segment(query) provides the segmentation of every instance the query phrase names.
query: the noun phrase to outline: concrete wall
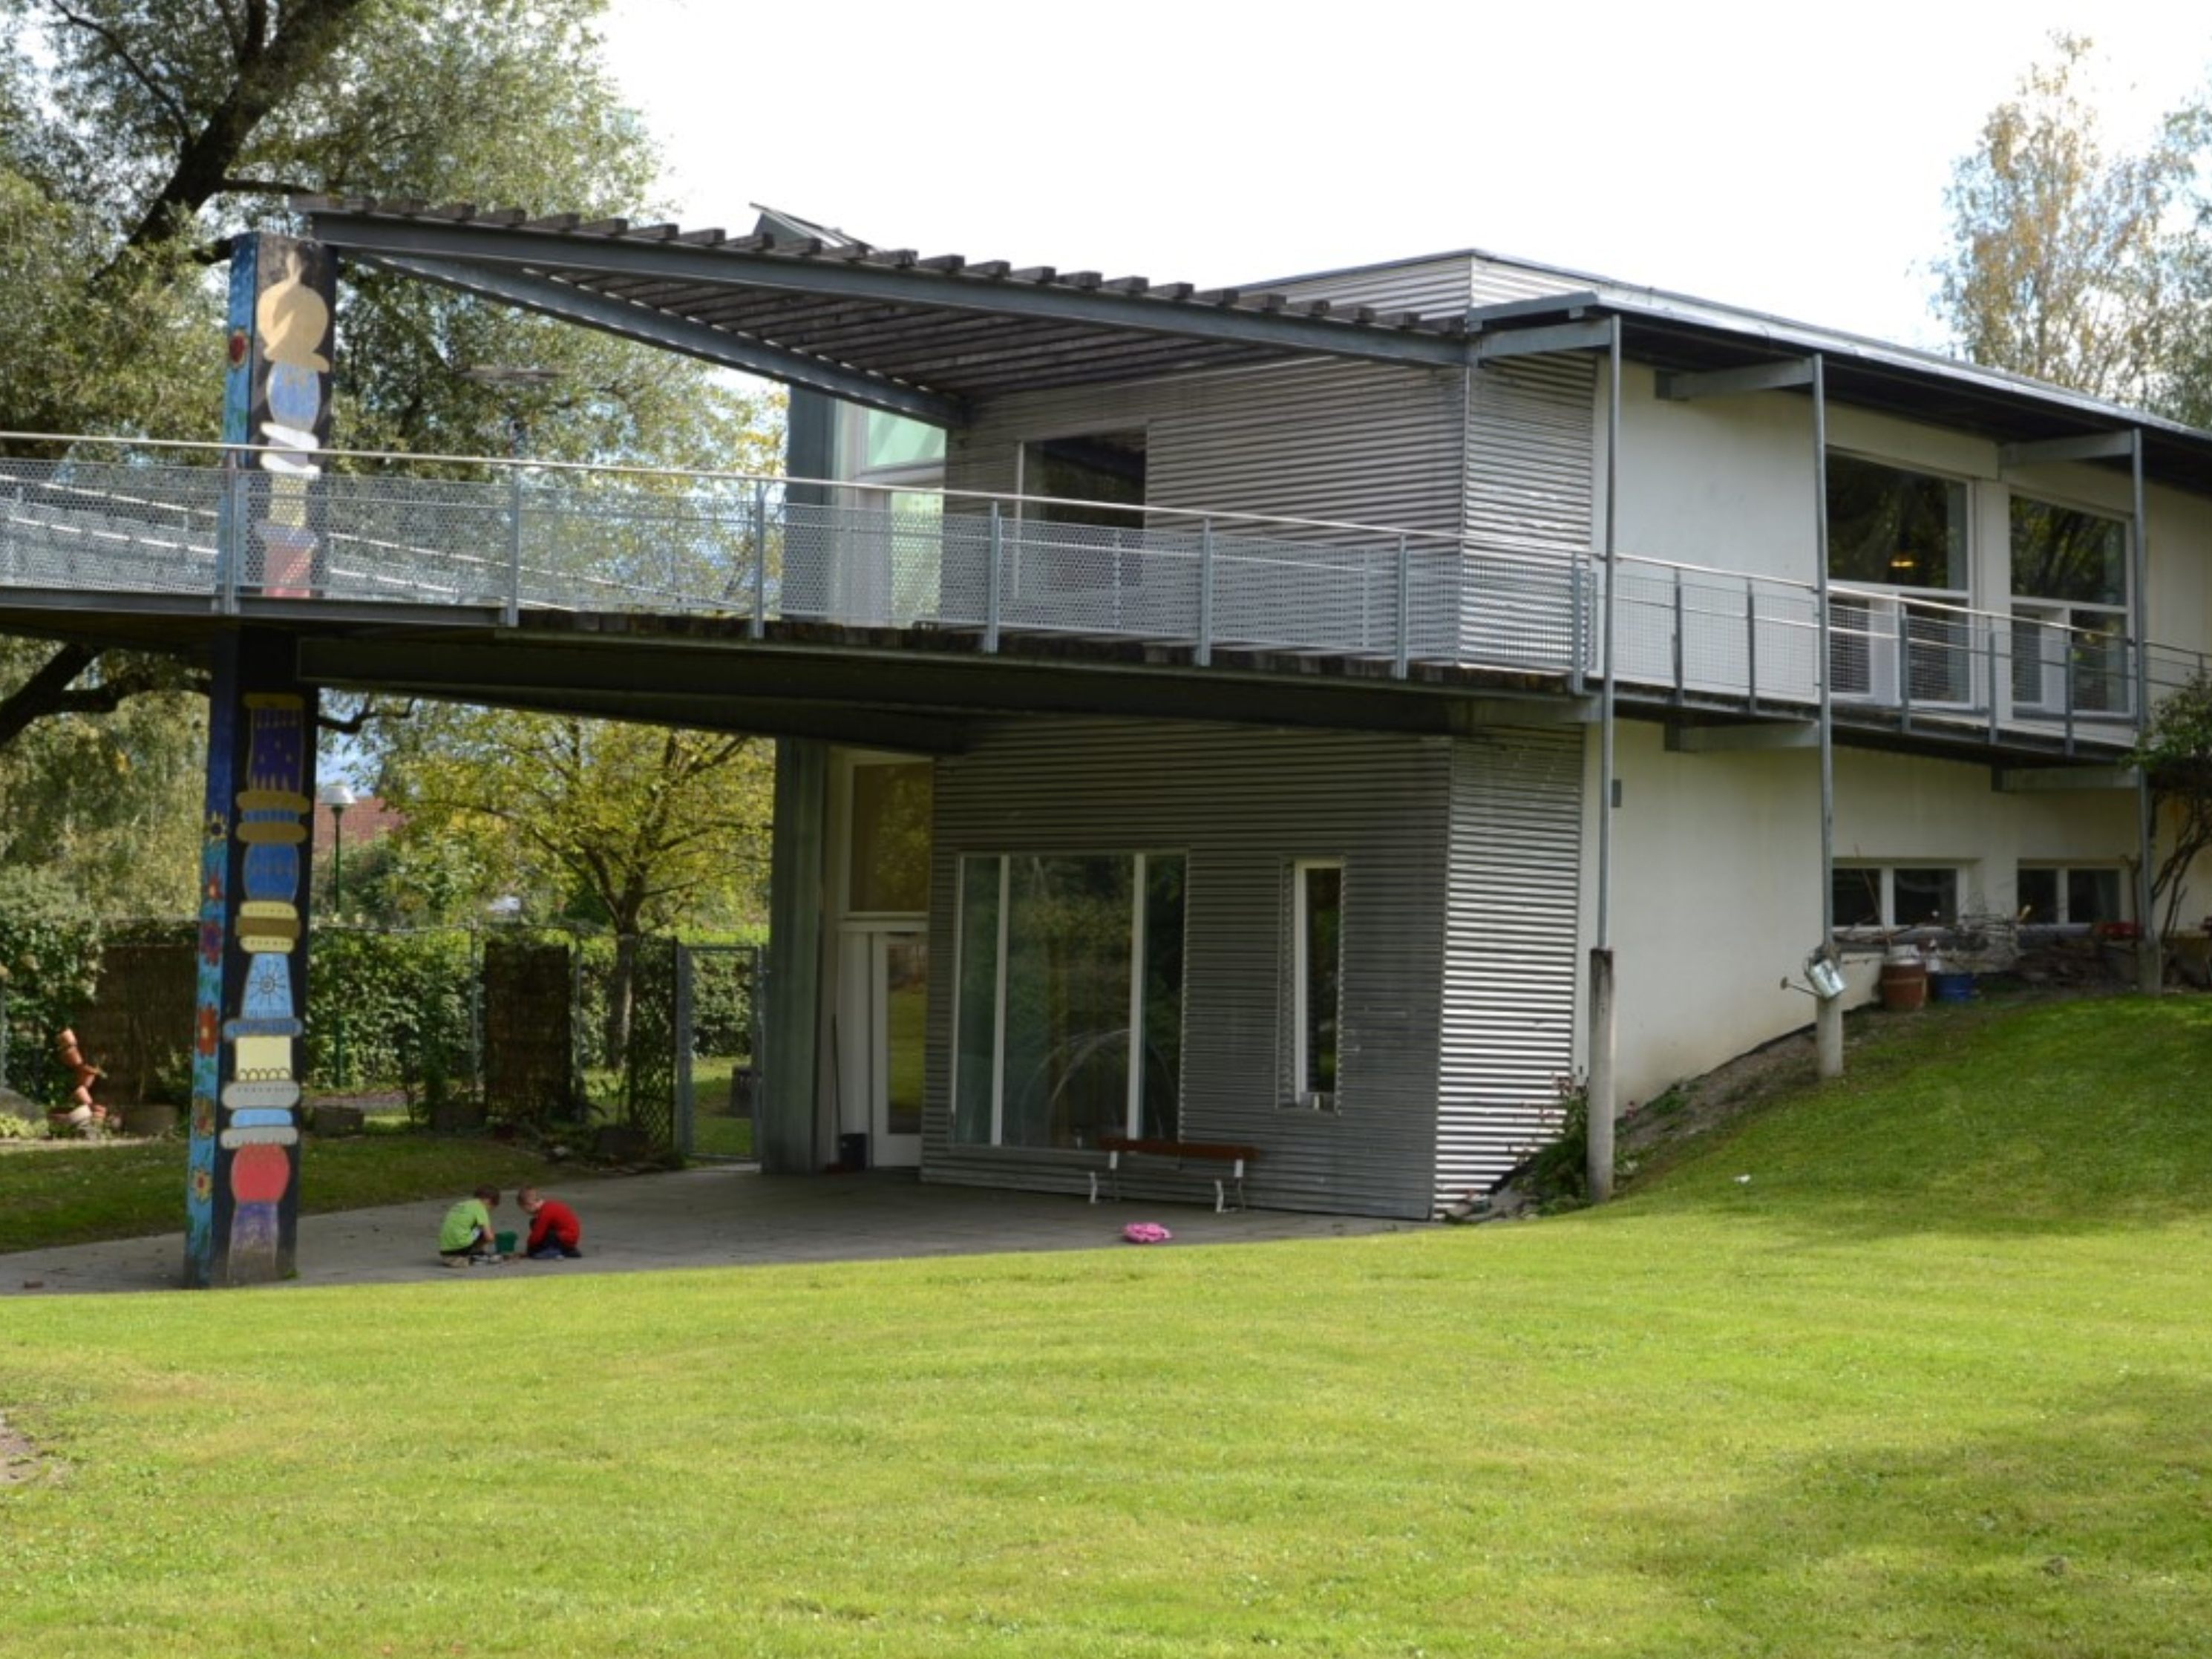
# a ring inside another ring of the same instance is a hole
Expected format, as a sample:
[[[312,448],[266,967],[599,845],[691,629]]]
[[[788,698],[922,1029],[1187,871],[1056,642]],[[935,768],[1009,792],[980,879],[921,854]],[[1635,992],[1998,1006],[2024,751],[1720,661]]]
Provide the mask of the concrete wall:
[[[1613,914],[1619,978],[1618,1073],[1622,1102],[1647,1100],[1667,1085],[1810,1022],[1810,1000],[1779,988],[1819,939],[1820,915],[1817,757],[1814,750],[1685,755],[1667,750],[1659,725],[1625,720],[1616,739],[1623,799],[1615,818]],[[1844,748],[1837,750],[1835,851],[1838,860],[1960,866],[1962,910],[2010,915],[2021,861],[2118,865],[2134,858],[2136,830],[2131,791],[1998,793],[1986,765]],[[1595,823],[1585,843],[1585,945],[1595,894]],[[1854,1005],[1869,994],[1875,964],[1855,958],[1849,970]],[[1596,799],[1595,732],[1589,740],[1589,799]]]

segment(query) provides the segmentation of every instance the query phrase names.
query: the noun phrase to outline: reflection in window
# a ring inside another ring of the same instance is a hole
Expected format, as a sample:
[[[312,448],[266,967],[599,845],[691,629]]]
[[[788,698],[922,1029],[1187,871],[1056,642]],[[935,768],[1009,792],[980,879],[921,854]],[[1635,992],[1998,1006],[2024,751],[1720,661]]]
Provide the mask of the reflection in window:
[[[2028,924],[2091,924],[2124,921],[2122,872],[2117,867],[2021,866],[2018,872],[2016,897],[2019,920]]]
[[[1337,1088],[1339,1071],[1339,1024],[1342,943],[1343,864],[1336,862],[1298,863],[1293,869],[1294,988],[1294,1093],[1300,1102],[1333,1099]]]
[[[1137,1133],[1171,1139],[1176,1131],[1182,1030],[1185,860],[1162,854],[1006,854],[962,859],[955,1139],[971,1144],[1059,1148],[1094,1147],[1102,1135]],[[1133,1056],[1132,1032],[1141,1034],[1141,1053]]]
[[[1961,593],[1967,591],[1966,490],[1963,483],[1832,453],[1826,462],[1829,574],[1838,580]]]
[[[2014,496],[2010,505],[2013,611],[2011,673],[2014,703],[2024,708],[2092,714],[2125,714],[2131,705],[2126,626],[2130,529],[2124,520]]]
[[[2118,607],[2126,602],[2128,532],[2124,521],[2014,496],[2010,509],[2012,591],[2017,596]]]
[[[1832,871],[1831,890],[1834,926],[1838,928],[1905,928],[1954,922],[1959,914],[1960,872],[1953,866],[1842,866]]]
[[[853,768],[848,908],[854,913],[924,913],[928,907],[933,773],[929,762],[911,763],[861,763]]]

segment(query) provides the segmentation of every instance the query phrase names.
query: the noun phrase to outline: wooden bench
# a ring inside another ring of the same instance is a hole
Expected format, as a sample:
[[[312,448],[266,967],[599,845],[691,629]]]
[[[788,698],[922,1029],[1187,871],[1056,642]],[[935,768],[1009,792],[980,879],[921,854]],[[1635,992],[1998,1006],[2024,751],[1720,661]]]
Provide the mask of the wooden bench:
[[[1098,1202],[1100,1173],[1108,1176],[1115,1200],[1121,1198],[1119,1176],[1126,1158],[1141,1158],[1171,1161],[1179,1170],[1192,1163],[1229,1166],[1225,1172],[1199,1171],[1202,1178],[1210,1180],[1214,1189],[1216,1213],[1225,1212],[1229,1194],[1233,1188],[1238,1210],[1246,1209],[1243,1179],[1247,1164],[1259,1158],[1260,1148],[1244,1145],[1102,1135],[1097,1145],[1109,1159],[1104,1170],[1090,1172],[1090,1202]]]

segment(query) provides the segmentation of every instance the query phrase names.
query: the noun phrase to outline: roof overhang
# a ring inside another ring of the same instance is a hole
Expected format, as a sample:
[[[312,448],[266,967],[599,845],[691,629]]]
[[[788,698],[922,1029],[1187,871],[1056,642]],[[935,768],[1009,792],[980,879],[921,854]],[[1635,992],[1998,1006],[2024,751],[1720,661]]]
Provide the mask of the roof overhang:
[[[998,395],[1321,356],[1450,368],[1468,362],[1465,321],[1291,297],[1278,290],[1195,289],[1190,285],[940,256],[932,258],[814,237],[738,236],[611,220],[582,224],[573,216],[526,221],[520,212],[312,198],[295,199],[313,239],[351,258],[867,405],[950,426],[963,422],[973,404]]]

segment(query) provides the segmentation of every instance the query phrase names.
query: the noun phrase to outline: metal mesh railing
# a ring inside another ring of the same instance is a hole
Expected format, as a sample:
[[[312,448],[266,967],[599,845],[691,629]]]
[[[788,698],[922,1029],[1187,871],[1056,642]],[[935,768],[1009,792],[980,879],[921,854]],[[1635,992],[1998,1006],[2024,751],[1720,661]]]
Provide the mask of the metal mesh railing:
[[[445,458],[330,457],[367,470],[313,477],[188,464],[191,446],[148,447],[100,460],[0,461],[0,587],[205,597],[219,611],[255,597],[521,610],[690,613],[859,627],[971,630],[989,651],[1023,634],[1124,638],[1194,650],[1247,650],[1528,671],[1601,678],[1605,562],[1440,534],[1341,523],[883,486]],[[2138,650],[2120,615],[2022,600],[2008,611],[1979,611],[1943,597],[1837,586],[1825,643],[1809,582],[1622,556],[1613,645],[1621,687],[1750,707],[1813,704],[1825,672],[1838,704],[1894,709],[1907,719],[2124,741],[2136,720]],[[2199,655],[2154,645],[2140,648],[2152,702],[2202,671]]]

